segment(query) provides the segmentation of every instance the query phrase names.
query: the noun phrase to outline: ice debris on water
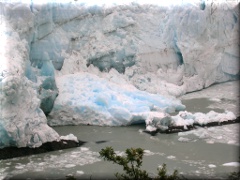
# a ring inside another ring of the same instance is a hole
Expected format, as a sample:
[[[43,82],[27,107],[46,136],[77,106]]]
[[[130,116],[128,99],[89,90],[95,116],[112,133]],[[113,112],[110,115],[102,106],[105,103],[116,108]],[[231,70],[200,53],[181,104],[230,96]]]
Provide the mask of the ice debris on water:
[[[238,162],[228,162],[230,163],[225,163],[221,165],[224,166],[228,166],[239,167],[240,165],[240,163]]]
[[[176,159],[176,157],[172,155],[166,157],[169,159]]]
[[[80,175],[84,174],[84,172],[82,171],[77,171],[76,173]]]
[[[78,142],[78,141],[77,137],[72,134],[71,134],[64,136],[60,136],[60,139],[63,140],[71,140],[77,142]]]
[[[216,168],[217,166],[213,164],[209,164],[208,167],[211,168]]]
[[[69,164],[65,165],[65,168],[71,168],[77,166],[74,164]]]

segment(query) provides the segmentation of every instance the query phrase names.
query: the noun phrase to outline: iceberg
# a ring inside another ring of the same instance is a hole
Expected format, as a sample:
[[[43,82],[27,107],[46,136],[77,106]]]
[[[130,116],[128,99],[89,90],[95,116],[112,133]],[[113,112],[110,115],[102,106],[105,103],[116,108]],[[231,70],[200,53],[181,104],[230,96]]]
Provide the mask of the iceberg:
[[[225,163],[221,165],[224,166],[230,166],[239,167],[240,165],[240,163],[238,162],[228,162],[230,163]]]
[[[71,134],[64,136],[60,136],[60,139],[63,140],[70,140],[74,141],[78,143],[79,142],[77,138],[77,137],[72,134]]]
[[[212,123],[216,123],[220,125],[221,123],[229,121],[236,120],[236,117],[234,113],[229,111],[225,111],[224,113],[218,113],[214,111],[211,111],[205,114],[206,113],[196,112],[198,113],[193,113],[186,111],[180,111],[177,115],[173,116],[171,116],[167,113],[163,113],[159,116],[149,116],[151,117],[146,120],[146,132],[155,132],[158,130],[165,132],[163,131],[169,130],[172,128],[177,128],[183,130],[189,130],[189,126],[191,128],[196,125],[199,126],[204,126]]]

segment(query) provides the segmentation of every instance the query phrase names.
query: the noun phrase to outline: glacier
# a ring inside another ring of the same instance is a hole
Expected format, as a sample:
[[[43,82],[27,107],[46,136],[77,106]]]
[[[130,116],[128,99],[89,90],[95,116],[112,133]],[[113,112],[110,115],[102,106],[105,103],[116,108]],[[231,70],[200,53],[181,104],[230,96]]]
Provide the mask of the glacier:
[[[188,93],[206,88],[213,84],[239,79],[239,5],[233,1],[210,2],[206,1],[182,2],[175,5],[148,4],[139,2],[105,5],[96,5],[70,0],[39,3],[35,0],[21,1],[0,2],[1,8],[1,19],[0,28],[1,34],[0,65],[0,91],[1,107],[0,136],[0,148],[10,146],[25,147],[23,146],[37,147],[45,142],[57,140],[61,137],[49,126],[83,124],[117,126],[145,122],[150,126],[154,119],[163,119],[160,124],[163,129],[171,118],[169,114],[175,111],[184,110],[184,105],[176,98]]]
[[[53,108],[48,117],[50,121],[48,121],[51,126],[58,125],[78,125],[80,124],[114,126],[128,125],[145,121],[151,112],[160,113],[163,111],[169,113],[177,111],[184,110],[185,106],[181,104],[180,100],[173,97],[167,97],[159,95],[147,93],[127,84],[119,85],[94,75],[87,73],[78,73],[61,76],[56,78],[57,86],[59,89],[59,95],[56,100]]]

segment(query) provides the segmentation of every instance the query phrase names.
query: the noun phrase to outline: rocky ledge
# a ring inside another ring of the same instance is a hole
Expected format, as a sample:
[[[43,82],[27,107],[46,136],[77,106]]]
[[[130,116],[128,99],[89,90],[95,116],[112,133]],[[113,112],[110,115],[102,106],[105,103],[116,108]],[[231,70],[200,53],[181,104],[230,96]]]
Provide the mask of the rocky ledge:
[[[21,147],[23,148],[13,147],[6,147],[2,149],[0,149],[0,160],[13,158],[18,157],[26,156],[36,154],[45,153],[47,152],[59,150],[71,148],[78,147],[86,143],[87,142],[79,141],[78,142],[71,140],[59,140],[61,141],[56,141],[44,143],[43,145],[37,148]]]

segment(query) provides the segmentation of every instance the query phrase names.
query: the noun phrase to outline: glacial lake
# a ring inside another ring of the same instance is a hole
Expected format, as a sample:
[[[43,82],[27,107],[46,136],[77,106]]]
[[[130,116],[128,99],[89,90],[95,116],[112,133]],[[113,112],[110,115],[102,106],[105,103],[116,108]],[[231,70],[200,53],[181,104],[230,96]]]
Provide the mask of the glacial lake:
[[[231,162],[237,162],[239,159],[239,124],[235,124],[206,128],[201,128],[185,133],[163,134],[158,133],[155,137],[143,132],[145,125],[137,125],[125,127],[109,127],[87,126],[75,126],[53,127],[61,135],[73,134],[81,140],[88,142],[80,147],[24,157],[5,160],[0,160],[0,179],[63,179],[68,175],[72,175],[77,178],[82,179],[113,179],[116,172],[122,172],[122,168],[118,165],[105,161],[99,157],[99,151],[107,146],[112,146],[117,153],[123,154],[126,148],[136,148],[140,147],[145,149],[145,154],[142,168],[153,175],[157,173],[157,168],[166,162],[168,172],[171,173],[176,169],[187,178],[205,178],[224,179],[231,172],[236,171],[240,168],[236,166],[224,166],[224,164]],[[224,110],[220,108],[209,108],[213,102],[206,98],[198,98],[194,99],[186,99],[181,101],[187,106],[187,110],[194,112],[201,110],[201,112],[206,112],[213,110],[220,112]]]
[[[118,153],[122,153],[126,148],[133,147],[135,148],[140,147],[147,150],[143,160],[143,168],[153,174],[157,172],[157,167],[166,162],[170,174],[175,169],[187,177],[191,176],[196,177],[213,177],[217,179],[224,178],[227,173],[238,170],[237,167],[222,166],[225,163],[238,161],[239,146],[231,144],[221,143],[207,143],[202,139],[192,135],[190,142],[185,142],[179,141],[180,136],[177,134],[159,134],[152,136],[142,132],[144,125],[137,125],[127,127],[104,127],[78,126],[56,127],[55,130],[59,133],[63,135],[74,133],[78,138],[87,142],[84,146],[77,148],[52,152],[36,155],[6,160],[1,161],[1,166],[0,171],[3,175],[17,179],[21,178],[28,179],[42,178],[47,179],[63,179],[66,175],[71,174],[77,177],[84,179],[114,178],[114,173],[122,171],[121,167],[110,162],[106,162],[99,158],[98,152],[107,146],[112,146]],[[233,125],[226,125],[225,128],[229,128],[236,132],[237,123]]]

